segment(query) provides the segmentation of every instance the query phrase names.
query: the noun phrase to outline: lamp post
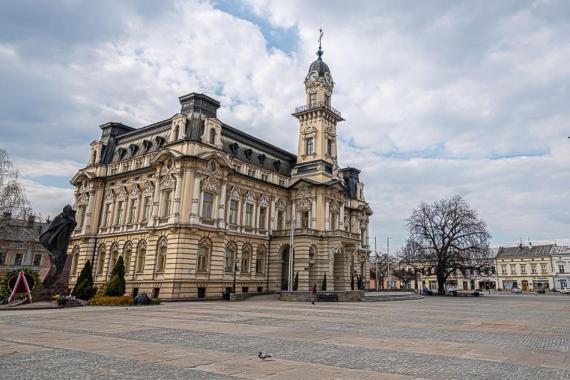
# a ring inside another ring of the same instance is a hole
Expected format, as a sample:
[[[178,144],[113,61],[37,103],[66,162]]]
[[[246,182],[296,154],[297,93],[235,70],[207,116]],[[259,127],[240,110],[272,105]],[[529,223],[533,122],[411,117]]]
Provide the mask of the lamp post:
[[[376,237],[374,237],[375,249],[374,248],[375,256],[375,279],[376,291],[377,293],[379,289],[378,285],[379,281],[379,270],[378,266],[379,258],[377,250],[376,241]]]
[[[292,219],[291,222],[290,236],[289,253],[288,258],[289,256],[288,271],[288,290],[290,293],[293,289],[293,257],[294,253],[293,248],[294,236],[295,220]]]
[[[238,267],[237,268],[237,263],[238,262],[234,261],[234,265],[233,282],[233,292],[235,295],[236,291],[236,279]]]

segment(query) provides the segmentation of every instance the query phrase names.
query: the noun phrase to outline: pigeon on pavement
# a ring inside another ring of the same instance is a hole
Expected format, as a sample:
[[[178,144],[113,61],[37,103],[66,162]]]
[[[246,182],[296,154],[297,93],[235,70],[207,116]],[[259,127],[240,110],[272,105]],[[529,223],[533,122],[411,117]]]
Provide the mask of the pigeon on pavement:
[[[258,355],[259,358],[263,360],[273,357],[271,355],[267,353],[259,352]]]

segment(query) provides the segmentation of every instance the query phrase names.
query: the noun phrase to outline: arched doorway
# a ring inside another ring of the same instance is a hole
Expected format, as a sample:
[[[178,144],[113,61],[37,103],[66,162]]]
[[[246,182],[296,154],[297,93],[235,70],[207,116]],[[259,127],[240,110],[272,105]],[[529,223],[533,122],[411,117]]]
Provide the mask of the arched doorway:
[[[319,283],[317,263],[317,259],[318,253],[316,245],[312,245],[309,250],[309,290],[311,290],[316,283],[318,289],[320,289],[321,284]]]
[[[288,290],[289,265],[289,245],[284,245],[281,250],[281,261],[282,265],[281,272],[281,290]],[[293,265],[294,263],[294,252],[293,250]]]
[[[333,266],[334,282],[334,291],[340,291],[347,290],[347,284],[346,286],[347,278],[347,267],[345,258],[345,254],[344,250],[340,250],[334,254],[334,262]]]

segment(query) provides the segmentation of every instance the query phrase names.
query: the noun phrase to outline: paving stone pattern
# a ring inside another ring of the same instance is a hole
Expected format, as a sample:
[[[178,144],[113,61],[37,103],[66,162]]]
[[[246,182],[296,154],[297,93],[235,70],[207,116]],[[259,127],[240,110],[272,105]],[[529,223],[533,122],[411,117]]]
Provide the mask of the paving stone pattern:
[[[175,303],[149,307],[90,307],[73,309],[0,312],[0,379],[96,379],[233,379],[237,378],[312,379],[324,378],[428,379],[570,379],[570,297],[488,296],[477,298],[427,297],[421,300],[373,303],[316,304],[277,301],[270,299],[264,301]],[[262,362],[255,357],[258,351],[270,352],[275,359]]]

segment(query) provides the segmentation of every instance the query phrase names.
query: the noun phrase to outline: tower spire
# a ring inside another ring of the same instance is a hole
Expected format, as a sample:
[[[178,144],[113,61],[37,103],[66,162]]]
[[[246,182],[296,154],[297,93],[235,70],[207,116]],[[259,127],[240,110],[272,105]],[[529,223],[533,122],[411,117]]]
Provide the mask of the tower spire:
[[[323,32],[321,27],[319,30],[319,32],[320,32],[318,41],[319,45],[318,50],[316,54],[318,55],[318,58],[320,61],[323,54],[321,43],[322,39],[324,33]]]

